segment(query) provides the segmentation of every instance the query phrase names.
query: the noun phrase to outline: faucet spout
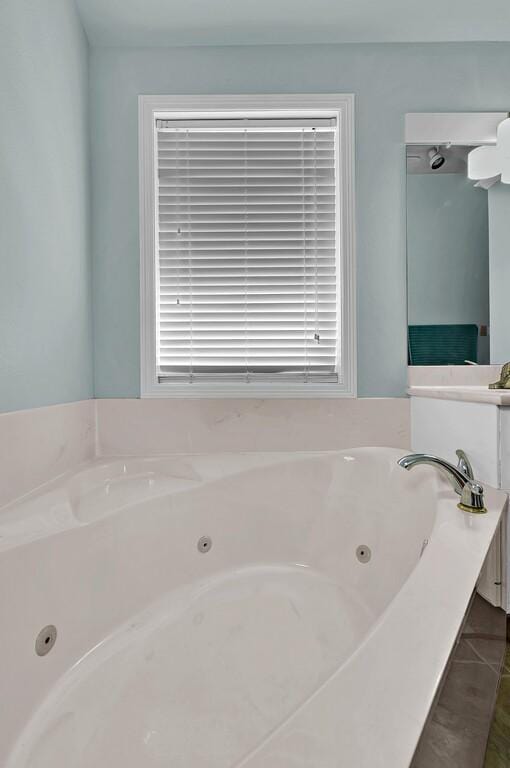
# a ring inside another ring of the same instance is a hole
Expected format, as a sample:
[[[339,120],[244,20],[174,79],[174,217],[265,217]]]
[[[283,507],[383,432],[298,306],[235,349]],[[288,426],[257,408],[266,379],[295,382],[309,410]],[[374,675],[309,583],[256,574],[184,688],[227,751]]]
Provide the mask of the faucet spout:
[[[476,513],[483,513],[487,512],[484,501],[484,488],[472,478],[469,477],[458,468],[441,458],[430,454],[411,454],[405,456],[398,460],[398,464],[406,470],[410,470],[414,467],[421,464],[435,466],[450,483],[455,492],[462,497],[457,507],[465,511]]]
[[[457,494],[461,495],[463,489],[466,482],[467,478],[459,469],[442,458],[427,454],[411,454],[405,456],[398,460],[398,464],[405,469],[410,470],[414,467],[421,464],[436,466],[441,473],[450,483]]]

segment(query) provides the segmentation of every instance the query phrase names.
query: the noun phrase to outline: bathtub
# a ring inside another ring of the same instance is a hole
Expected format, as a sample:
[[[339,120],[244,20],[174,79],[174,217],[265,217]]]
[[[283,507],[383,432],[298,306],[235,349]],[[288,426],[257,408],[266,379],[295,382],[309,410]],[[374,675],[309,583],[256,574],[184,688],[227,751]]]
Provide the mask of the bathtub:
[[[365,448],[325,453],[219,454],[97,460],[3,508],[0,513],[0,608],[2,618],[0,764],[6,768],[400,768],[409,766],[506,500],[505,494],[486,489],[487,515],[469,515],[456,508],[457,497],[430,466],[406,472],[396,464],[402,450]],[[49,650],[34,641],[44,627],[56,627],[56,643],[47,635]]]

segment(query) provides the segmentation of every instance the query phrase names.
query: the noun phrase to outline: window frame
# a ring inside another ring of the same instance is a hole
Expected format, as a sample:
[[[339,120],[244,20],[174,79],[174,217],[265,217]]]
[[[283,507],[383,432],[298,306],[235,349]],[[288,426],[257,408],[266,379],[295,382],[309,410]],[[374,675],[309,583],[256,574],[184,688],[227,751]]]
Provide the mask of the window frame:
[[[272,94],[268,95],[208,95],[186,96],[177,95],[139,96],[139,194],[140,216],[140,304],[141,398],[262,398],[356,397],[356,315],[354,173],[354,94]],[[156,218],[157,142],[156,119],[168,119],[169,113],[173,119],[186,119],[252,116],[298,118],[310,115],[336,118],[338,127],[336,152],[337,210],[337,285],[340,304],[338,315],[338,340],[341,361],[338,383],[295,383],[253,382],[249,384],[237,383],[183,383],[159,382],[157,375],[157,351]]]

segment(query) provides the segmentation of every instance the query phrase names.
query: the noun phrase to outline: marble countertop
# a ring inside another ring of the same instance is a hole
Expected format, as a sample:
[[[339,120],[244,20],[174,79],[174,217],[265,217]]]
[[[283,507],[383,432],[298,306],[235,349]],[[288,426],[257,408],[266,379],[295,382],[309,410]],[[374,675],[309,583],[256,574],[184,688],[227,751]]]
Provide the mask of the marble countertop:
[[[430,385],[426,386],[410,386],[407,391],[410,396],[426,397],[447,400],[457,400],[469,402],[477,402],[493,404],[499,406],[510,406],[510,390],[491,390],[486,386],[456,385],[452,386],[438,385]]]

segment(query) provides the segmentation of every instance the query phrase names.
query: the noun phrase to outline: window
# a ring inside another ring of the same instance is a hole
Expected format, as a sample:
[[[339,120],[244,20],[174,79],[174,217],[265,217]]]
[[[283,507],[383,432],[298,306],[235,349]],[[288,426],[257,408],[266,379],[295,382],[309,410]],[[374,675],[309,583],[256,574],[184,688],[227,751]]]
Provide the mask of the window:
[[[142,396],[337,396],[354,394],[353,164],[352,96],[320,96],[202,97],[140,97]]]

